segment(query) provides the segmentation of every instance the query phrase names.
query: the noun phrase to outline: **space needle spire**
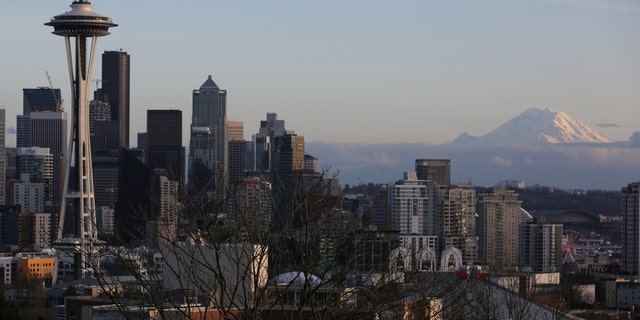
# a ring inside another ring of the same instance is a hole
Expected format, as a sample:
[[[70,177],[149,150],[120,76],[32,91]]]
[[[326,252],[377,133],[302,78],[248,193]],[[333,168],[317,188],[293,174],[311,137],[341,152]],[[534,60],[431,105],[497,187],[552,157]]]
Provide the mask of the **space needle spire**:
[[[45,24],[54,28],[53,34],[65,37],[67,58],[72,95],[72,127],[68,147],[64,154],[65,158],[64,187],[57,235],[54,244],[72,255],[75,267],[75,278],[86,277],[90,271],[88,267],[88,261],[93,254],[93,247],[97,243],[96,212],[94,193],[89,126],[89,92],[97,39],[99,37],[109,35],[108,28],[117,26],[111,19],[92,11],[92,4],[85,0],[77,0],[70,3],[71,11],[55,16]],[[67,230],[74,230],[65,235],[63,231],[65,221],[73,221],[74,227]]]

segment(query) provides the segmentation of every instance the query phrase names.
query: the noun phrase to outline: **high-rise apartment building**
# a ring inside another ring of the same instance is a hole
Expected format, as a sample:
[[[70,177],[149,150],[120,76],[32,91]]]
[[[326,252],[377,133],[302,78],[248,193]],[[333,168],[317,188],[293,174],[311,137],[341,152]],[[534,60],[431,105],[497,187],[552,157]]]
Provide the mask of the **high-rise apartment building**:
[[[179,197],[179,181],[173,181],[169,179],[166,173],[163,169],[155,169],[154,172],[158,177],[159,181],[159,213],[155,222],[155,236],[157,241],[152,242],[160,247],[167,243],[173,243],[176,237],[178,222],[178,212],[180,208]]]
[[[105,51],[102,56],[102,87],[100,95],[100,100],[108,103],[111,107],[111,120],[118,122],[118,130],[117,132],[121,147],[129,148],[130,114],[130,56],[125,51]]]
[[[492,193],[482,195],[480,202],[482,208],[480,214],[483,221],[483,229],[482,240],[484,264],[488,265],[491,270],[500,271],[516,271],[519,261],[518,252],[519,230],[521,203],[518,199],[518,195],[512,191],[502,187],[494,187]]]
[[[25,179],[15,183],[13,186],[14,190],[13,197],[13,204],[21,206],[21,212],[26,213],[32,213],[43,212],[44,204],[44,184],[40,183],[30,182],[28,177],[25,173]]]
[[[224,188],[224,183],[228,173],[228,149],[227,126],[227,112],[226,108],[227,94],[227,90],[221,90],[209,75],[208,78],[197,90],[193,90],[192,99],[191,144],[189,167],[194,168],[194,162],[199,162],[212,172],[215,180],[211,187],[218,186]]]
[[[262,228],[265,232],[271,218],[271,209],[273,205],[271,183],[258,177],[249,177],[244,179],[239,185],[234,195],[234,204],[235,206],[232,210],[232,214],[237,221],[243,224],[247,224],[257,228]]]
[[[414,172],[404,172],[404,178],[401,182],[388,185],[389,209],[391,213],[392,225],[392,230],[398,230],[402,234],[427,234],[430,226],[434,224],[433,217],[428,216],[429,201],[428,190],[426,181],[417,179]]]
[[[562,249],[562,242],[563,224],[519,224],[519,250],[520,270],[527,270],[528,267],[534,272],[556,272],[561,270],[563,262]]]
[[[41,195],[43,198],[39,200],[50,205],[53,204],[54,198],[54,165],[53,156],[50,152],[48,148],[32,147],[30,148],[17,148],[16,163],[16,174],[21,182],[41,183],[43,189]],[[39,210],[43,210],[41,206]]]
[[[418,180],[428,180],[432,185],[445,186],[450,185],[450,159],[416,159],[415,162],[415,168]]]
[[[640,274],[640,182],[634,182],[629,184],[621,189],[622,195],[622,216],[623,220],[622,237],[622,255],[623,271],[633,274]]]
[[[474,189],[470,187],[435,187],[439,204],[436,208],[440,208],[441,212],[435,214],[439,223],[438,224],[441,229],[438,234],[441,240],[441,250],[451,247],[455,247],[462,252],[463,263],[471,265],[477,262],[478,246],[478,237],[476,233],[476,193]]]
[[[399,231],[399,240],[401,245],[408,251],[407,253],[415,265],[419,259],[420,252],[424,249],[428,249],[434,252],[437,251],[437,244],[438,238],[434,231],[436,218],[433,214],[433,210],[430,210],[431,203],[429,193],[430,189],[427,181],[417,179],[416,172],[404,172],[404,179],[400,182],[387,185],[388,195],[388,202],[391,219],[391,230],[395,230]]]
[[[147,110],[147,121],[148,149],[147,164],[152,169],[160,168],[166,170],[169,179],[173,181],[184,181],[183,176],[184,161],[182,155],[182,112],[179,110]]]

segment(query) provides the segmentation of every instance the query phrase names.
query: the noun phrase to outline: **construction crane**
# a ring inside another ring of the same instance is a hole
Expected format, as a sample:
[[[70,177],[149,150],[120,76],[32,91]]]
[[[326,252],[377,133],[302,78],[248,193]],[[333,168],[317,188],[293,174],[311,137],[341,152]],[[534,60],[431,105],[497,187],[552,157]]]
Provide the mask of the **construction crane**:
[[[52,94],[56,104],[56,109],[54,110],[61,112],[65,110],[62,107],[62,103],[61,98],[59,98],[54,89],[53,86],[51,78],[48,72],[48,71],[45,70],[46,75],[49,83],[49,88]]]

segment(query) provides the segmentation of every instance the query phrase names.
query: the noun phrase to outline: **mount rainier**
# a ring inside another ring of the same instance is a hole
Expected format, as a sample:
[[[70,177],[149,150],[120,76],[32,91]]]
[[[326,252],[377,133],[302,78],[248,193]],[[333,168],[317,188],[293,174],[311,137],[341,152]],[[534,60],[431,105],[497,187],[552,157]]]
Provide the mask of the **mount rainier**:
[[[576,143],[609,143],[608,139],[578,120],[574,119],[565,113],[548,108],[531,108],[518,115],[487,134],[476,138],[464,132],[450,143],[458,144],[497,145],[528,144],[553,144]]]

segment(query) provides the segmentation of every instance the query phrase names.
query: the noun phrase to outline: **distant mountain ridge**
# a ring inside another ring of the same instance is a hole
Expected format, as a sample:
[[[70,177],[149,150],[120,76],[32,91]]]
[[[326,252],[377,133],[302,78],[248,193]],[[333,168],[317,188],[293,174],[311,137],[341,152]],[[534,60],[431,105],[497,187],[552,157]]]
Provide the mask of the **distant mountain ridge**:
[[[467,133],[463,133],[451,142],[451,144],[493,145],[536,144],[592,143],[609,143],[608,139],[593,129],[563,112],[547,108],[531,108],[518,115],[487,134],[479,137],[472,136]]]

